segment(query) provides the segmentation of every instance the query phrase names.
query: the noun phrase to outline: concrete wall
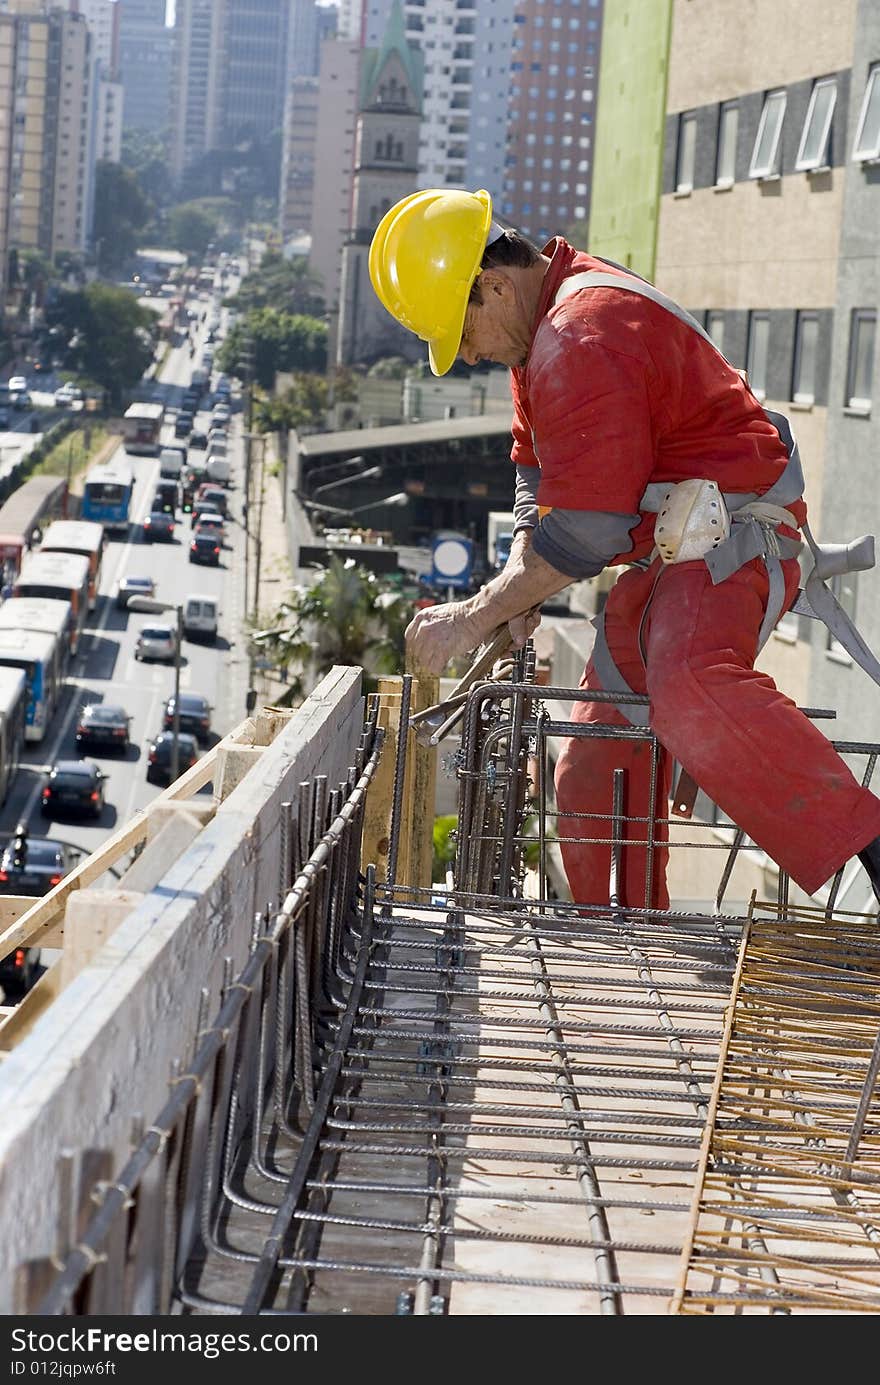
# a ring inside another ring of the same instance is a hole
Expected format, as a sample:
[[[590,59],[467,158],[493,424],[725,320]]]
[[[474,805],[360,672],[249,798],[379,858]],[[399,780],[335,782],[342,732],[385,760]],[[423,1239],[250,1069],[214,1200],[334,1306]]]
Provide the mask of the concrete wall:
[[[4,1252],[0,1269],[0,1314],[14,1312],[13,1267],[55,1251],[61,1194],[57,1171],[61,1151],[108,1150],[115,1170],[127,1159],[133,1119],[139,1115],[148,1126],[167,1098],[171,1064],[192,1052],[202,987],[210,991],[209,1017],[217,1012],[224,957],[230,956],[236,974],[246,960],[254,913],[279,896],[281,803],[296,798],[297,785],[318,771],[335,787],[351,763],[364,720],[358,669],[336,669],[327,676],[220,807],[213,820],[121,924],[93,960],[59,996],[0,1067],[0,1105],[4,1113],[0,1138],[0,1214]]]

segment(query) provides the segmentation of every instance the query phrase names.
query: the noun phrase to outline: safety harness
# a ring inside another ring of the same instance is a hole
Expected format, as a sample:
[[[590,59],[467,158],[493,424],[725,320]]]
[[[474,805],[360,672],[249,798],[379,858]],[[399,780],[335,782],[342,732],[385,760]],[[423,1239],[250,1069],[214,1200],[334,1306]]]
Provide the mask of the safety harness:
[[[702,556],[714,584],[719,584],[751,560],[762,558],[767,568],[769,588],[767,605],[759,634],[758,651],[762,648],[783,612],[786,586],[781,561],[797,557],[803,548],[801,541],[778,532],[780,524],[802,532],[814,563],[791,610],[822,620],[842,647],[879,686],[880,663],[826,584],[828,578],[874,567],[874,536],[864,536],[846,545],[817,545],[806,521],[799,523],[787,507],[803,495],[804,479],[800,455],[787,417],[768,408],[763,411],[778,433],[789,456],[785,467],[770,490],[760,496],[755,493],[722,493],[730,518],[730,535],[715,543]],[[645,280],[626,274],[585,271],[566,278],[555,295],[554,306],[585,287],[608,287],[636,293],[652,300],[696,331],[716,352],[718,348],[700,324],[681,307]],[[632,692],[613,660],[604,632],[604,611],[593,618],[596,634],[592,657],[597,676],[606,692]],[[649,483],[640,501],[641,512],[658,514],[670,495],[670,483]],[[634,725],[648,725],[648,707],[621,703],[618,710]]]

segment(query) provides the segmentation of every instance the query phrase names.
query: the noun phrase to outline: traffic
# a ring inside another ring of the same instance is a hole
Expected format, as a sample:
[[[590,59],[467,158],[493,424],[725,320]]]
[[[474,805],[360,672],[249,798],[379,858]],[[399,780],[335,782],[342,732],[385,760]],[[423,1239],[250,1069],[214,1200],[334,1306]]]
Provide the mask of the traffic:
[[[154,390],[155,447],[127,427],[111,457],[88,470],[78,518],[65,517],[57,478],[36,477],[24,484],[0,510],[0,547],[4,583],[0,614],[0,837],[8,840],[0,871],[0,894],[43,894],[59,871],[39,865],[54,862],[64,875],[244,717],[249,665],[240,630],[244,614],[241,519],[243,468],[240,403],[229,384],[200,369],[197,397],[193,397],[191,349],[187,340],[171,352]],[[39,976],[40,962],[24,953],[9,957],[0,985],[11,1002]],[[208,475],[208,448],[189,445],[194,430],[222,450],[223,468]],[[185,391],[192,424],[177,427]],[[174,447],[177,467],[162,455]]]

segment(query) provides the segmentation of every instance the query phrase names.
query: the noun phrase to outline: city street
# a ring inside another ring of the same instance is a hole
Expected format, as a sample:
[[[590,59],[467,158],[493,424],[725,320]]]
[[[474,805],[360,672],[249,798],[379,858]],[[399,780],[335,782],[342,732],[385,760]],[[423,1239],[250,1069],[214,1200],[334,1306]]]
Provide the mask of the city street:
[[[211,743],[218,740],[244,717],[249,668],[241,632],[244,609],[243,535],[240,522],[243,472],[243,447],[240,412],[232,416],[229,451],[232,468],[226,536],[219,568],[189,562],[190,517],[178,514],[174,542],[144,542],[140,523],[149,509],[159,471],[158,458],[132,457],[137,480],[128,537],[111,536],[105,551],[99,600],[69,674],[65,692],[43,742],[28,744],[23,763],[0,815],[0,835],[10,834],[19,820],[26,820],[29,832],[69,841],[89,852],[161,790],[146,780],[147,746],[161,728],[162,706],[174,688],[174,663],[145,663],[134,659],[136,636],[147,623],[176,623],[175,611],[153,616],[116,609],[115,597],[119,579],[127,574],[145,574],[155,578],[157,600],[178,603],[194,592],[215,595],[220,601],[219,634],[214,646],[183,640],[180,681],[182,691],[204,693],[213,705]],[[131,744],[127,756],[88,753],[107,774],[105,807],[99,821],[43,818],[38,804],[46,770],[57,759],[78,758],[74,734],[80,710],[91,701],[122,705],[131,714]],[[156,389],[173,408],[194,366],[187,346],[171,352]],[[173,442],[174,412],[163,428],[163,441]],[[206,424],[207,415],[202,414],[197,424]]]

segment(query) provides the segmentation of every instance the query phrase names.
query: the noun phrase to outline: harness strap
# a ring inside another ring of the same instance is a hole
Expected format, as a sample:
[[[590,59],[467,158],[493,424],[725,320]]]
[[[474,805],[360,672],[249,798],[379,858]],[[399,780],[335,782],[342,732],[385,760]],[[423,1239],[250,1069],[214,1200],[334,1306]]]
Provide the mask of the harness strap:
[[[786,507],[803,496],[804,479],[799,450],[787,416],[766,408],[764,414],[776,429],[789,455],[786,465],[770,490],[764,493],[723,493],[731,518],[731,536],[703,557],[714,585],[724,580],[749,561],[762,557],[767,567],[769,585],[767,603],[758,638],[758,651],[763,647],[781,615],[785,597],[785,583],[781,561],[799,556],[802,542],[776,532],[780,524],[802,531],[814,563],[794,610],[820,618],[854,661],[880,686],[880,663],[825,583],[827,576],[871,568],[874,564],[873,540],[868,535],[847,546],[817,545],[806,522],[800,525]],[[556,305],[584,287],[609,287],[628,290],[651,300],[697,332],[726,361],[715,342],[692,315],[646,280],[626,274],[584,271],[564,279],[553,301]],[[604,635],[604,612],[593,621],[597,631],[592,660],[604,687],[610,691],[631,692],[614,663]],[[670,485],[656,482],[647,485],[639,504],[644,513],[657,513]],[[644,708],[620,706],[623,713],[633,724],[645,725]]]

